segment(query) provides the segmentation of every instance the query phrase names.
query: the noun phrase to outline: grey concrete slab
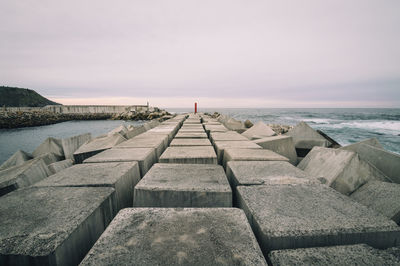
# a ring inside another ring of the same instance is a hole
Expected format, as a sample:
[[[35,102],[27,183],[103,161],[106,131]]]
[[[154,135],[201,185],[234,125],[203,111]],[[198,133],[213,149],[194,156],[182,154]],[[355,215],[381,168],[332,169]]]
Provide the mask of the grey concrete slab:
[[[197,132],[189,133],[181,133],[180,131],[176,134],[175,138],[202,138],[206,139],[207,138],[207,134],[205,132],[201,132],[200,134],[200,132],[196,133]]]
[[[226,127],[221,124],[205,124],[204,127],[208,135],[209,134],[212,132],[226,132],[230,130],[226,128]]]
[[[294,249],[274,251],[268,256],[272,266],[279,265],[300,265],[317,266],[332,265],[336,266],[349,265],[357,265],[374,266],[378,265],[385,266],[400,265],[400,260],[391,254],[385,251],[373,248],[364,244],[359,244],[357,245],[349,245],[325,247]]]
[[[205,132],[204,128],[192,128],[184,127],[186,128],[182,128],[177,132],[180,133],[205,133]]]
[[[7,169],[7,168],[21,165],[32,159],[33,157],[32,155],[28,153],[21,150],[16,151],[11,157],[0,166],[0,170],[2,170]]]
[[[200,164],[217,164],[217,158],[216,154],[214,150],[211,146],[187,146],[183,147],[171,147],[167,148],[165,152],[161,156],[159,160],[160,163],[188,163],[193,164],[191,163]]]
[[[0,196],[4,195],[19,188],[27,187],[49,176],[51,173],[48,168],[43,159],[37,158],[26,162],[25,164],[8,168],[4,170],[0,171]]]
[[[170,144],[171,147],[178,146],[211,146],[211,142],[207,139],[187,139],[183,138],[181,139],[174,139]]]
[[[157,127],[152,129],[146,132],[147,135],[152,134],[158,135],[167,134],[169,138],[169,142],[167,143],[170,143],[176,134],[178,130],[178,127],[176,126],[159,126]]]
[[[61,139],[61,143],[64,155],[66,159],[73,159],[73,155],[76,150],[81,146],[86,143],[90,141],[92,138],[90,133],[86,133],[68,138]]]
[[[211,265],[267,265],[242,210],[231,208],[133,208],[122,210],[113,221],[82,262],[82,265],[126,265]]]
[[[126,126],[122,124],[122,125],[119,126],[108,132],[108,135],[113,135],[114,133],[118,133],[125,137],[126,139],[126,133],[129,131],[127,127],[126,129]]]
[[[245,212],[265,254],[271,250],[354,244],[365,243],[379,249],[395,246],[400,240],[400,229],[395,222],[380,214],[352,200],[346,196],[324,185],[287,184],[283,185],[237,186],[237,193],[239,205]]]
[[[201,124],[200,119],[188,119],[190,118],[186,119],[183,123],[183,125],[190,124]]]
[[[370,181],[359,188],[349,196],[354,200],[362,204],[363,205],[373,209],[378,212],[393,220],[398,224],[400,224],[400,184],[391,183],[378,181]]]
[[[71,167],[74,163],[72,159],[68,159],[60,161],[59,161],[48,165],[48,168],[52,174],[54,174],[66,168]]]
[[[137,185],[134,190],[134,206],[137,207],[232,207],[232,192],[223,168],[217,165],[187,164],[173,164],[167,163],[165,164],[155,164]]]
[[[255,124],[250,128],[243,132],[242,135],[249,139],[250,140],[258,139],[262,138],[269,137],[276,135],[276,132],[272,130],[272,128],[260,121]]]
[[[61,141],[62,140],[50,137],[49,137],[34,150],[32,154],[33,157],[36,158],[44,154],[48,153],[52,153],[56,155],[57,157],[61,158],[65,155],[64,154],[62,146]]]
[[[341,149],[348,150],[352,151],[357,152],[358,146],[365,144],[373,146],[379,148],[384,149],[380,142],[375,138],[369,138],[371,139],[366,139],[362,141],[356,143],[350,144],[340,148]]]
[[[296,148],[304,149],[308,149],[309,150],[316,146],[328,147],[331,143],[306,123],[305,122],[301,122],[288,132],[284,135],[292,136],[294,143]]]
[[[86,143],[81,146],[74,152],[73,156],[76,163],[81,163],[86,159],[90,157],[108,149],[110,149],[115,146],[126,140],[123,136],[118,133],[115,133],[114,135],[108,136],[93,139],[87,143]]]
[[[43,154],[35,158],[36,159],[41,159],[46,163],[44,164],[49,165],[51,164],[59,161],[61,157],[59,157],[52,153],[45,153],[47,154]]]
[[[232,161],[289,161],[289,159],[272,151],[264,149],[255,149],[235,148],[225,148],[224,153],[223,160],[223,164],[225,168],[227,162]]]
[[[214,144],[219,164],[222,164],[224,155],[224,152],[225,148],[236,148],[255,149],[262,149],[262,147],[250,141],[215,141]]]
[[[225,132],[210,132],[210,139],[213,144],[216,141],[248,141],[248,139],[240,134],[234,131],[229,131]]]
[[[156,152],[157,159],[157,161],[166,148],[168,143],[168,136],[166,135],[147,135],[144,137],[135,137],[118,145],[113,148],[115,149],[122,148],[154,148]]]
[[[55,174],[35,184],[34,187],[111,187],[115,189],[115,205],[114,203],[115,216],[120,209],[128,207],[132,207],[133,201],[133,189],[140,179],[140,172],[138,162],[124,162],[122,163],[107,163],[85,164],[76,165]]]
[[[145,132],[146,132],[146,128],[142,125],[141,126],[133,127],[133,128],[128,130],[125,135],[128,140],[133,138]]]
[[[317,177],[327,185],[346,195],[350,194],[362,185],[371,180],[377,180],[386,181],[387,177],[378,170],[359,158],[355,152],[337,149],[333,149],[320,147],[314,147],[303,160],[299,163],[298,167],[313,176]]]
[[[268,149],[288,158],[289,160],[293,165],[297,165],[297,161],[298,161],[295,147],[291,136],[287,136],[282,135],[278,136],[275,136],[258,139],[253,141],[255,143],[265,149]]]
[[[139,165],[141,177],[143,177],[156,161],[156,154],[154,148],[125,148],[123,149],[113,149],[107,150],[85,160],[84,163],[98,163],[121,162],[133,162],[137,161]]]
[[[15,191],[0,198],[0,265],[77,265],[82,259],[111,221],[113,217],[113,205],[114,189],[110,188],[60,187],[50,187],[44,188],[30,187]]]
[[[204,129],[203,125],[201,124],[183,124],[181,128],[182,129]]]

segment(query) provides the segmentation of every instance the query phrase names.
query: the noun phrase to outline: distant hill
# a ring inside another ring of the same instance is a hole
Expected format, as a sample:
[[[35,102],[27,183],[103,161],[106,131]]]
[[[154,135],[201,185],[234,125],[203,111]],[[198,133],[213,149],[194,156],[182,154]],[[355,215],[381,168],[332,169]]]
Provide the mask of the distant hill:
[[[60,105],[60,104],[49,100],[39,94],[33,90],[21,88],[2,86],[0,86],[0,107],[4,106],[9,107],[42,107],[48,105]]]

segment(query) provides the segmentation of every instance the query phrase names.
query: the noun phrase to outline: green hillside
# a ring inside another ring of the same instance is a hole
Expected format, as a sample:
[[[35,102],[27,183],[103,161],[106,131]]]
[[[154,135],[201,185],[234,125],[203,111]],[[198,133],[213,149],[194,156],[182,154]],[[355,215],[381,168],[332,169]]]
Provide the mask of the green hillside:
[[[39,94],[33,90],[21,88],[2,86],[0,86],[0,106],[13,107],[42,107],[48,105],[61,105],[57,103],[52,101],[51,101],[44,97]]]

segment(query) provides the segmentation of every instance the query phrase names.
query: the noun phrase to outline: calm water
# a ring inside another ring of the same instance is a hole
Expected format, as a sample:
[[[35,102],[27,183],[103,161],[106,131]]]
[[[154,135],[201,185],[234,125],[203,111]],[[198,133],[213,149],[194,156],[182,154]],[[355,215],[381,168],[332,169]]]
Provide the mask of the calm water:
[[[13,153],[20,149],[30,153],[48,137],[65,138],[85,133],[90,133],[94,136],[102,135],[123,124],[128,125],[130,124],[135,125],[139,125],[144,123],[144,121],[129,121],[129,122],[114,120],[94,120],[92,121],[71,121],[50,125],[43,126],[12,129],[0,129],[0,164],[7,160]]]

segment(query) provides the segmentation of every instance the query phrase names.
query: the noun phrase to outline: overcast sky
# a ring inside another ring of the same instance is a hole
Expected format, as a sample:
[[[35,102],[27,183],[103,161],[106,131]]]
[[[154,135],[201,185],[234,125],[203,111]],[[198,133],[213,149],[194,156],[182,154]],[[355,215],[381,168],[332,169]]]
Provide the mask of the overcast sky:
[[[47,0],[0,0],[0,85],[30,88],[53,100],[66,104],[142,104],[149,101],[151,105],[163,107],[182,107],[191,106],[195,100],[203,107],[400,107],[400,0],[301,0],[286,1],[188,0],[174,1],[132,0],[128,1],[76,0],[61,1]]]

